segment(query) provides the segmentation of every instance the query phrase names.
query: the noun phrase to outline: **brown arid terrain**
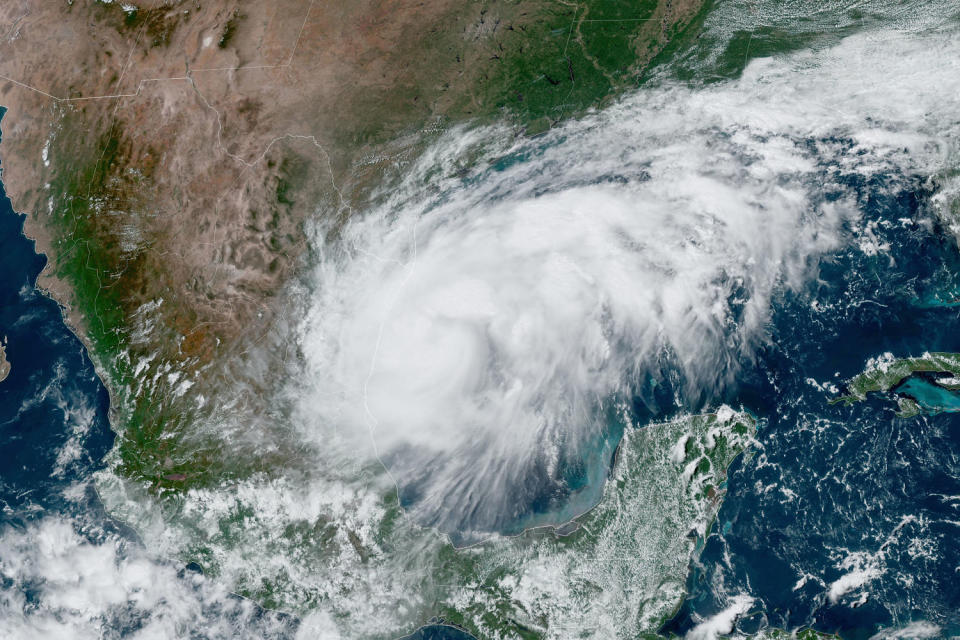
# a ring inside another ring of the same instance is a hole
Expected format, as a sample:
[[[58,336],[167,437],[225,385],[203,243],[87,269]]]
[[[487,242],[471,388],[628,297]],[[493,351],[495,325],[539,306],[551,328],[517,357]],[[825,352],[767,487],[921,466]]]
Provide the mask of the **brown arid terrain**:
[[[224,471],[216,450],[180,439],[194,407],[233,381],[232,366],[282,318],[284,288],[309,262],[308,226],[317,221],[334,237],[339,220],[362,213],[373,192],[438,132],[453,125],[503,121],[528,136],[601,104],[637,83],[677,37],[692,30],[705,9],[702,0],[413,1],[377,0],[337,3],[314,0],[131,0],[127,3],[84,0],[7,0],[0,5],[0,104],[8,109],[3,121],[3,180],[16,209],[28,213],[26,230],[50,260],[40,282],[65,308],[68,321],[85,342],[112,395],[120,473],[164,492],[219,479]]]

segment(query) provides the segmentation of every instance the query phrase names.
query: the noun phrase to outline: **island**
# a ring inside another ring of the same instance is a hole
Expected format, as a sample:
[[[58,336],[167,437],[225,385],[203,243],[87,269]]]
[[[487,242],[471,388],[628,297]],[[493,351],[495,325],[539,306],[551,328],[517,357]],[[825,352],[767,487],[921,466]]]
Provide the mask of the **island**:
[[[0,382],[3,382],[8,376],[12,367],[6,357],[5,348],[7,340],[5,336],[1,342],[0,340]]]
[[[960,389],[960,353],[940,352],[928,352],[919,356],[898,358],[891,353],[885,353],[868,361],[863,372],[848,381],[842,394],[830,402],[835,403],[851,404],[865,400],[870,393],[894,393],[900,408],[899,415],[906,418],[915,416],[923,412],[934,413],[945,411],[960,411],[960,398],[957,394]]]
[[[116,442],[95,482],[108,514],[133,528],[151,551],[198,569],[261,606],[299,615],[306,635],[332,630],[353,638],[393,638],[432,621],[455,625],[482,639],[575,637],[590,632],[609,638],[653,637],[684,599],[689,567],[713,529],[733,460],[750,453],[758,421],[746,411],[727,408],[627,428],[598,505],[568,522],[458,549],[444,536],[409,521],[380,465],[353,469],[353,485],[303,455],[296,439],[245,438],[243,427],[278,410],[266,403],[291,369],[289,301],[311,260],[311,248],[333,242],[346,221],[376,205],[400,173],[423,155],[444,131],[492,124],[529,138],[612,101],[641,82],[682,40],[694,38],[710,4],[702,0],[511,2],[506,0],[348,3],[154,0],[46,2],[11,0],[0,7],[0,102],[8,108],[3,152],[4,182],[16,209],[27,213],[26,232],[49,259],[39,283],[60,302],[108,388]],[[466,159],[452,175],[470,174]]]

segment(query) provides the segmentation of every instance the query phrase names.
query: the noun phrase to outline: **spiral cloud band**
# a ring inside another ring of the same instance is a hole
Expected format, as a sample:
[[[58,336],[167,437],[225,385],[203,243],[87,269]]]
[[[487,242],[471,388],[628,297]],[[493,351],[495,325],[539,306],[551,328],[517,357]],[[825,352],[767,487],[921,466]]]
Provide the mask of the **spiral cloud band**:
[[[942,160],[943,146],[924,132],[925,116],[946,93],[923,90],[923,78],[911,79],[912,97],[882,91],[862,50],[879,45],[852,38],[831,53],[842,65],[820,60],[814,69],[805,58],[754,62],[739,81],[699,89],[664,84],[538,138],[513,141],[501,130],[456,131],[441,138],[374,211],[348,225],[317,266],[314,298],[301,335],[314,392],[305,399],[318,434],[334,428],[356,435],[387,466],[412,517],[466,540],[506,531],[533,512],[571,500],[570,475],[589,466],[612,424],[629,420],[631,402],[641,386],[659,378],[668,363],[677,378],[677,402],[698,408],[710,402],[762,339],[773,297],[786,290],[798,291],[815,276],[818,259],[858,231],[859,214],[852,177],[879,173],[905,179]],[[457,170],[463,157],[474,157],[473,170]],[[839,83],[856,95],[830,90]]]

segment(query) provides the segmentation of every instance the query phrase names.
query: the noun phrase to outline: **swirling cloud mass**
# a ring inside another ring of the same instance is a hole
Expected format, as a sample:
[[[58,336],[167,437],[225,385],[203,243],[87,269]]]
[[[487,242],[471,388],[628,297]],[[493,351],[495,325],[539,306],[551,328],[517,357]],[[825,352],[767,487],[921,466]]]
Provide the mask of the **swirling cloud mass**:
[[[596,477],[598,443],[631,417],[630,407],[669,371],[679,404],[696,408],[712,401],[761,341],[773,298],[785,291],[800,291],[816,274],[818,259],[857,232],[859,202],[848,178],[883,173],[895,184],[941,164],[945,152],[936,110],[946,108],[941,71],[922,71],[909,62],[920,43],[901,36],[896,43],[908,56],[877,69],[870,52],[890,44],[856,36],[824,54],[754,62],[739,81],[694,89],[666,84],[645,90],[608,109],[537,138],[514,141],[501,129],[450,132],[384,197],[382,205],[343,229],[339,250],[327,250],[313,277],[314,298],[301,337],[314,390],[303,401],[315,436],[335,427],[367,442],[398,483],[406,506],[416,519],[465,540],[513,530],[533,512],[571,501],[570,477]],[[884,86],[877,75],[910,78],[900,87]],[[472,153],[478,170],[458,171],[458,161]]]

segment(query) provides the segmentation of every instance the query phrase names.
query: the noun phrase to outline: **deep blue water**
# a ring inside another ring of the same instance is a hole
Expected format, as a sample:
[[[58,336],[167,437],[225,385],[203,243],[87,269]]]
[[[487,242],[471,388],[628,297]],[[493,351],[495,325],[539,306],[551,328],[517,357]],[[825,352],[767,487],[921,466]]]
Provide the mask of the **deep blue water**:
[[[960,308],[953,304],[960,268],[956,241],[936,225],[926,206],[927,194],[918,182],[907,181],[903,188],[887,194],[887,179],[850,181],[866,217],[880,222],[879,235],[892,249],[873,257],[851,247],[823,262],[820,282],[803,295],[785,297],[776,307],[770,344],[730,399],[762,415],[759,454],[746,463],[736,462],[729,477],[729,489],[714,529],[688,579],[689,598],[664,631],[683,634],[703,618],[724,609],[730,596],[743,593],[755,597],[754,613],[738,623],[747,633],[765,624],[789,629],[810,626],[849,639],[868,638],[882,629],[924,620],[941,626],[944,638],[960,633],[960,452],[960,415],[937,410],[958,408],[956,396],[916,377],[894,390],[914,396],[928,411],[914,418],[898,418],[894,393],[872,395],[864,402],[850,406],[828,405],[830,395],[809,382],[839,384],[862,370],[867,359],[887,351],[899,356],[960,349]],[[834,602],[825,596],[828,585],[845,573],[835,565],[851,551],[872,554],[882,574]]]
[[[79,340],[65,325],[59,305],[35,288],[36,278],[47,261],[21,232],[25,216],[15,214],[0,182],[0,334],[7,337],[6,353],[12,368],[9,377],[0,384],[0,506],[0,526],[39,510],[68,509],[61,492],[75,481],[89,477],[113,444],[113,434],[107,421],[108,396]],[[71,437],[76,444],[77,456],[58,465],[58,457]]]
[[[889,350],[899,357],[930,351],[960,351],[960,307],[952,303],[960,289],[960,254],[954,239],[937,227],[927,207],[928,194],[920,181],[902,177],[843,178],[867,218],[878,222],[877,234],[891,249],[873,257],[851,246],[821,261],[821,277],[807,291],[778,299],[771,324],[769,342],[740,380],[719,399],[746,408],[762,418],[757,456],[734,464],[717,524],[688,578],[689,597],[664,631],[683,634],[703,618],[724,609],[730,595],[745,593],[757,598],[754,612],[737,622],[745,632],[767,625],[789,628],[811,626],[851,640],[867,639],[881,629],[924,619],[944,627],[944,636],[960,633],[960,544],[960,422],[955,395],[940,390],[923,377],[912,378],[895,390],[916,397],[928,410],[914,418],[898,418],[893,394],[876,394],[853,406],[828,405],[831,395],[816,386],[831,382],[837,385],[861,371],[867,359]],[[0,530],[57,513],[129,536],[105,516],[88,482],[114,441],[107,421],[108,397],[79,341],[66,327],[57,304],[37,290],[34,282],[45,261],[22,234],[23,217],[13,212],[0,184],[0,335],[7,335],[11,374],[0,388]],[[867,554],[879,569],[879,576],[833,602],[825,596],[829,584],[845,573],[837,563],[853,551]],[[449,627],[431,626],[414,632],[413,640],[464,639],[465,634]],[[638,402],[638,411],[663,404],[665,386]],[[67,500],[62,492],[77,483],[88,483],[85,500]],[[62,453],[69,442],[79,454],[65,458]]]
[[[73,524],[77,532],[92,544],[114,544],[118,539],[142,547],[132,531],[107,516],[93,488],[92,474],[103,466],[103,459],[113,445],[114,435],[108,423],[109,396],[80,340],[65,324],[59,304],[36,288],[36,280],[47,259],[35,251],[35,243],[23,235],[24,215],[15,213],[0,179],[0,337],[7,337],[6,354],[12,371],[0,385],[0,536],[46,518],[60,518]],[[232,616],[234,625],[242,624],[248,638],[294,638],[299,622],[291,616],[259,610],[243,615],[217,602],[199,602],[200,591],[196,589],[202,619]],[[447,625],[437,624],[418,628],[407,640],[466,640],[472,636]],[[136,633],[144,619],[131,612],[114,612],[110,637],[126,637]],[[0,599],[4,598],[4,590],[22,588],[3,575],[4,558],[0,556]],[[206,638],[203,624],[186,631],[190,638]],[[0,106],[0,121],[6,111]]]

